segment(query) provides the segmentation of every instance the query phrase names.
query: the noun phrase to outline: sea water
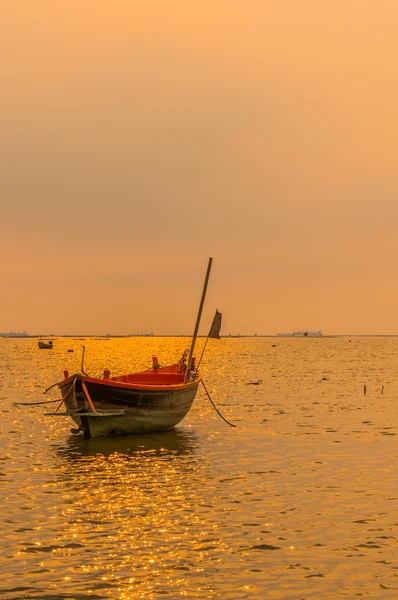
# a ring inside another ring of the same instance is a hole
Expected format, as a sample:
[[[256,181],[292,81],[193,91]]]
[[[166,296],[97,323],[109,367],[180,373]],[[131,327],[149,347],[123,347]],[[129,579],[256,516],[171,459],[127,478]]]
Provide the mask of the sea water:
[[[44,396],[42,391],[63,378],[63,370],[80,371],[82,346],[86,346],[84,368],[89,375],[98,376],[108,367],[113,376],[150,367],[153,354],[165,365],[177,361],[189,342],[186,338],[54,339],[54,350],[39,350],[35,339],[0,339],[0,598],[11,599],[195,598],[270,599],[398,598],[397,503],[398,337],[278,338],[238,338],[210,340],[200,369],[213,402],[234,428],[225,423],[215,411],[201,387],[190,414],[172,431],[154,435],[88,439],[70,434],[70,418],[47,416],[58,404],[27,406],[13,404],[60,399],[57,387]],[[205,341],[199,338],[197,356]]]

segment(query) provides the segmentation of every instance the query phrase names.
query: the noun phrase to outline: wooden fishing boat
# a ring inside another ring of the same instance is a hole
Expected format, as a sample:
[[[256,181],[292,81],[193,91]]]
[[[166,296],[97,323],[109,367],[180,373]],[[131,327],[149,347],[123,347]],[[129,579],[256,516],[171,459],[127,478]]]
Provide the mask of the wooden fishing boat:
[[[71,417],[78,427],[71,430],[75,434],[83,433],[87,437],[95,437],[108,435],[157,432],[171,429],[187,415],[194,401],[201,379],[193,354],[212,262],[210,257],[196,323],[190,348],[184,352],[179,362],[165,367],[159,365],[157,357],[153,357],[153,367],[144,371],[111,377],[109,371],[105,370],[100,378],[91,377],[84,372],[84,345],[80,372],[70,375],[68,371],[64,371],[64,380],[51,386],[46,391],[57,385],[61,390],[62,399],[54,413],[46,413],[53,416],[64,416]],[[209,337],[218,337],[221,324],[221,313],[217,312]],[[65,410],[59,411],[63,403]]]
[[[51,340],[48,342],[38,341],[38,345],[39,349],[52,349],[53,347],[53,343]]]
[[[74,434],[83,433],[86,437],[125,434],[155,432],[171,429],[187,415],[194,401],[201,378],[199,373],[194,368],[194,360],[191,365],[190,376],[185,383],[187,351],[179,363],[160,368],[156,357],[153,357],[153,368],[141,372],[111,377],[109,371],[105,370],[102,378],[94,378],[81,373],[70,375],[68,371],[64,372],[65,379],[57,384],[63,398],[58,408],[51,416],[70,416],[79,428],[71,430]],[[67,411],[58,412],[63,403]]]

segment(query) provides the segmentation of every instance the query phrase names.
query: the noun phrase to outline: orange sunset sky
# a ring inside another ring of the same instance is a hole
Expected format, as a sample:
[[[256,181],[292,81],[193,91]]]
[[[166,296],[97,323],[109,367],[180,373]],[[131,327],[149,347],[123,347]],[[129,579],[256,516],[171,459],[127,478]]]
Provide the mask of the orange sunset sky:
[[[398,333],[397,229],[398,225],[398,2],[392,0],[175,0],[12,0],[1,4],[1,108],[0,115],[1,273],[0,331],[26,330],[30,333],[192,333],[209,255],[215,258],[200,331],[207,332],[216,307],[224,314],[223,333],[268,334],[296,329],[322,329],[325,334]]]

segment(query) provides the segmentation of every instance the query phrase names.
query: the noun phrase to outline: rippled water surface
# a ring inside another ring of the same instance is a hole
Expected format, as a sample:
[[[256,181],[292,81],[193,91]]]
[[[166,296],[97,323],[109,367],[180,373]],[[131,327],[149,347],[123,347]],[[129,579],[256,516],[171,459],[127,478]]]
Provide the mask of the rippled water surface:
[[[69,418],[45,416],[58,405],[16,406],[12,403],[56,400],[60,395],[55,387],[44,397],[42,391],[62,377],[63,368],[79,371],[82,344],[86,345],[85,371],[97,377],[107,367],[113,375],[149,368],[154,353],[164,365],[176,361],[188,343],[185,338],[55,339],[53,351],[39,350],[35,339],[0,339],[0,428],[1,438],[0,461],[0,597],[9,599],[196,598],[261,599],[398,598],[397,503],[398,338],[339,338],[313,339],[253,338],[210,340],[201,371],[217,408],[238,428],[231,428],[218,417],[201,388],[189,416],[173,431],[157,435],[88,439],[71,436]]]

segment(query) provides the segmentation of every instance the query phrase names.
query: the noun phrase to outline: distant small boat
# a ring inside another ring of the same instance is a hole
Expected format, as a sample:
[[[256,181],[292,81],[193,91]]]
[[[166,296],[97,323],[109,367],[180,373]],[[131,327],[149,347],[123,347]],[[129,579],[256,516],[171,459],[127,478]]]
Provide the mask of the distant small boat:
[[[316,331],[312,331],[304,330],[302,331],[295,331],[291,333],[277,333],[276,335],[279,337],[323,337],[323,334],[321,330]]]
[[[51,341],[47,342],[38,341],[38,345],[39,349],[52,349],[53,347],[53,342],[50,340]]]

